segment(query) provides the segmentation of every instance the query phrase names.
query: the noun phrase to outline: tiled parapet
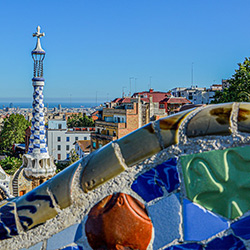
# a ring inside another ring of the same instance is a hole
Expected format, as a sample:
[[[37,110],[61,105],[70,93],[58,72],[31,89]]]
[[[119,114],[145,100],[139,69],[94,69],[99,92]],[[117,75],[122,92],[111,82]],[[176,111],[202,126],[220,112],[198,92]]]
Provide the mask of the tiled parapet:
[[[51,179],[29,192],[27,194],[15,199],[13,203],[8,203],[0,208],[0,214],[2,211],[3,216],[0,216],[0,224],[4,225],[0,233],[0,237],[2,239],[11,237],[17,234],[17,224],[19,224],[19,231],[25,231],[43,223],[49,219],[57,215],[57,209],[62,209],[69,206],[71,203],[71,192],[72,180],[74,176],[76,170],[79,165],[79,161],[75,163],[57,175],[56,174],[56,178]],[[5,219],[8,218],[8,221]]]
[[[146,172],[137,177],[137,178],[133,183],[131,187],[134,191],[142,197],[147,202],[159,197],[163,196],[164,192],[164,191],[169,193],[175,190],[179,187],[180,182],[179,181],[179,177],[178,172],[176,166],[177,162],[177,158],[171,158],[165,162]]]
[[[88,215],[88,218],[85,227],[87,238],[90,245],[93,249],[135,249],[146,250],[151,240],[152,234],[152,223],[148,216],[144,205],[133,197],[129,195],[121,193],[118,193],[113,195],[108,196],[93,207]]]
[[[250,210],[248,195],[248,180],[250,156],[249,147],[250,135],[241,132],[248,132],[248,104],[237,104],[230,104],[212,105],[176,114],[151,123],[137,130],[123,138],[113,142],[55,176],[50,180],[22,197],[17,198],[8,204],[1,204],[0,211],[0,238],[16,237],[12,239],[3,240],[0,248],[7,242],[16,243],[20,239],[31,239],[31,235],[42,232],[41,237],[22,247],[27,249],[42,241],[45,246],[53,248],[53,242],[65,235],[65,242],[60,240],[60,247],[81,247],[85,250],[90,250],[85,231],[86,220],[91,217],[88,213],[103,197],[120,192],[137,196],[135,192],[144,200],[148,213],[148,217],[152,220],[150,240],[148,250],[168,249],[210,249],[215,246],[217,238],[229,249],[235,246],[242,247],[249,239],[249,227],[248,218]],[[72,233],[70,240],[66,240],[67,228],[81,221],[82,230]],[[143,217],[138,210],[131,209],[131,204],[126,197],[127,206],[129,212],[139,217]],[[120,203],[119,198],[112,206],[105,206],[105,214],[109,213],[113,207],[118,209]],[[128,220],[127,214],[114,221],[115,216],[110,216],[114,219],[108,224]],[[234,147],[238,145],[245,147],[231,148],[231,141]],[[74,234],[80,236],[78,240],[74,239]],[[126,249],[119,243],[116,247]],[[111,203],[111,197],[105,204]],[[120,235],[111,236],[118,239]],[[217,151],[206,151],[210,148]],[[54,231],[49,231],[52,225]],[[4,250],[12,247],[3,247]],[[144,247],[134,246],[140,249]],[[183,135],[185,140],[180,139]],[[225,150],[216,149],[230,148]],[[175,156],[179,158],[169,158]]]
[[[232,103],[227,104],[211,105],[203,109],[199,112],[192,118],[188,124],[187,129],[187,136],[191,137],[209,135],[215,135],[230,134],[230,127],[231,123],[230,118],[232,110]]]
[[[231,148],[224,150],[219,150],[184,156],[181,157],[181,161],[183,172],[187,196],[188,198],[210,210],[223,216],[230,219],[235,219],[250,209],[250,201],[249,196],[250,188],[250,184],[249,180],[250,176],[250,153],[249,155],[250,146],[244,146],[246,147]]]

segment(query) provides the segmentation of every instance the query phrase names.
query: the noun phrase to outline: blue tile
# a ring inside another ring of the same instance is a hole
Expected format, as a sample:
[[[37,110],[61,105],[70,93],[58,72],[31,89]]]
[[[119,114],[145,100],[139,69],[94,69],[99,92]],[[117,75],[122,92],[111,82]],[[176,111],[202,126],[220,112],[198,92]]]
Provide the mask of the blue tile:
[[[161,180],[157,178],[157,174],[155,169],[151,169],[138,177],[133,183],[131,187],[133,191],[134,190],[137,193],[147,202],[159,197],[163,196],[163,192],[162,187],[164,184]]]
[[[188,249],[197,250],[201,250],[203,249],[201,245],[194,243],[190,243],[188,244],[176,245],[168,247],[169,248],[167,248],[163,250],[183,250]]]
[[[228,229],[229,225],[229,224],[226,220],[203,208],[202,207],[195,204],[184,198],[183,203],[183,210],[184,232],[184,240],[189,241],[201,241],[209,238],[224,230]]]
[[[172,158],[167,161],[148,171],[139,176],[133,183],[131,187],[134,191],[140,195],[146,202],[148,202],[159,197],[163,196],[165,188],[169,193],[175,190],[179,187],[179,178],[178,173],[176,168],[177,160],[176,158]]]
[[[75,244],[83,235],[82,223],[81,225],[80,223],[76,231],[74,240]]]
[[[80,246],[69,246],[65,248],[62,249],[65,250],[82,250],[84,249]]]
[[[177,158],[170,158],[169,160],[157,166],[156,168],[158,175],[158,176],[163,182],[166,189],[169,193],[177,189],[179,186],[180,185],[178,172],[176,167],[177,163]]]
[[[242,237],[244,239],[248,239],[246,240],[250,239],[250,216],[249,216],[247,217],[246,217],[237,221],[232,224],[231,223],[231,227],[233,230],[235,235],[238,236]]]
[[[74,243],[76,233],[79,226],[79,224],[75,224],[56,234],[49,238],[47,242],[47,250],[52,250],[62,248],[66,246]]]
[[[234,235],[231,235],[220,238],[217,238],[212,241],[211,242],[207,244],[206,250],[222,249],[231,250],[244,250],[246,249],[242,241],[236,237],[232,236]]]
[[[39,242],[39,243],[27,249],[30,250],[41,250],[43,245],[43,242]]]
[[[158,249],[170,243],[174,240],[180,238],[180,203],[178,195],[173,194],[160,200],[154,204],[148,207],[148,212],[153,224],[154,230],[155,235],[153,245],[153,249]]]

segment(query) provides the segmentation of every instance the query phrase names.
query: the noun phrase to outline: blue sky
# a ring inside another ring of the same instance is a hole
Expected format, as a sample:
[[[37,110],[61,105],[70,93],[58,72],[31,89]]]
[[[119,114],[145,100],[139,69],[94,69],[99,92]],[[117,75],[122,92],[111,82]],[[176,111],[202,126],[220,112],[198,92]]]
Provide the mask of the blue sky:
[[[60,100],[95,101],[96,95],[99,100],[106,100],[121,96],[123,86],[127,94],[130,90],[130,77],[137,78],[136,83],[132,78],[132,91],[147,90],[150,86],[156,90],[165,91],[178,86],[191,86],[191,66],[193,62],[193,74],[194,84],[205,87],[231,77],[237,67],[237,63],[242,62],[244,58],[250,56],[250,14],[250,0],[70,0],[45,0],[41,1],[33,0],[1,0],[0,5],[0,87],[0,102],[6,99],[25,100],[32,99],[33,88],[31,80],[32,76],[33,64],[30,52],[35,47],[36,39],[32,37],[37,25],[41,25],[41,31],[47,35],[41,39],[42,45],[46,52],[44,67],[45,87],[44,92],[46,100]]]

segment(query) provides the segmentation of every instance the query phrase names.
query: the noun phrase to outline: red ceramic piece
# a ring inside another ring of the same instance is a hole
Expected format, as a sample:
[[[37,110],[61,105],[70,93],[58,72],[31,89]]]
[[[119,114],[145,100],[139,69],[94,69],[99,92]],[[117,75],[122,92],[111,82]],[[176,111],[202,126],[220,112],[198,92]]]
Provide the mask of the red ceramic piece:
[[[85,230],[89,244],[94,250],[102,250],[106,249],[113,250],[124,250],[135,249],[146,250],[150,242],[152,234],[152,223],[143,204],[131,196],[123,193],[118,193],[106,197],[92,208],[88,216],[85,227]]]

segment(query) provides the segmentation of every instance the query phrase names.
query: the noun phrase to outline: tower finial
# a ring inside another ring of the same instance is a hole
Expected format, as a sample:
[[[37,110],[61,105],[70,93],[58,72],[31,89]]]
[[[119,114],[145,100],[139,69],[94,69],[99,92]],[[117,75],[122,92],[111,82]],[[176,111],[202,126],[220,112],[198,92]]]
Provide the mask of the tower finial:
[[[41,28],[40,26],[37,26],[37,32],[33,33],[33,37],[37,37],[37,42],[36,47],[32,52],[32,54],[45,54],[45,52],[42,48],[41,46],[40,39],[41,37],[45,36],[45,33],[42,33],[40,32]]]

